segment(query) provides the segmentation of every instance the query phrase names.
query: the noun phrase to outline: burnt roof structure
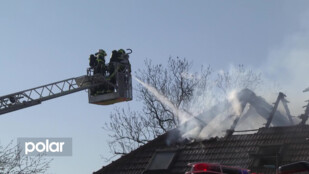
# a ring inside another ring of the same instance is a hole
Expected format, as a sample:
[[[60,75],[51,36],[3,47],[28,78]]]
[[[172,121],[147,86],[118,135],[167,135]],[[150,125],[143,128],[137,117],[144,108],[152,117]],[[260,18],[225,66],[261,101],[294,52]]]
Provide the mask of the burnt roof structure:
[[[197,162],[219,163],[225,165],[246,168],[250,169],[252,172],[265,173],[275,173],[278,166],[292,162],[309,160],[309,125],[298,125],[296,126],[280,127],[260,128],[255,134],[234,135],[221,138],[214,138],[204,141],[181,144],[175,144],[171,146],[167,146],[166,143],[167,134],[162,135],[145,145],[137,149],[106,166],[94,173],[95,174],[131,174],[154,173],[159,173],[182,174],[191,169],[187,165],[188,163]],[[156,157],[156,155],[161,152],[167,152],[174,153],[173,159],[171,159],[169,166],[164,166],[164,168],[159,170],[151,170],[151,164]]]
[[[235,127],[239,119],[235,119],[231,130],[227,130],[227,134],[221,138],[215,137],[209,138],[205,140],[197,139],[193,141],[180,138],[183,134],[180,129],[174,129],[160,136],[108,165],[103,167],[93,174],[184,174],[190,170],[188,163],[202,162],[213,163],[229,166],[245,168],[257,173],[275,173],[278,166],[294,162],[309,160],[309,125],[305,125],[306,118],[298,125],[294,125],[293,121],[286,106],[285,107],[289,117],[285,119],[280,113],[276,111],[280,100],[286,105],[285,94],[280,93],[273,108],[260,97],[257,97],[252,91],[245,89],[239,94],[246,94],[238,98],[242,102],[243,108],[248,103],[255,108],[254,111],[267,120],[266,126],[255,130],[255,132],[250,134],[236,134]],[[243,117],[253,116],[252,112],[246,112]],[[309,103],[306,111],[303,115],[308,116],[309,112]],[[208,123],[200,121],[202,124],[201,128]],[[211,116],[213,112],[210,112],[205,115]],[[203,117],[198,117],[199,120],[204,120]],[[184,124],[184,127],[193,128]]]

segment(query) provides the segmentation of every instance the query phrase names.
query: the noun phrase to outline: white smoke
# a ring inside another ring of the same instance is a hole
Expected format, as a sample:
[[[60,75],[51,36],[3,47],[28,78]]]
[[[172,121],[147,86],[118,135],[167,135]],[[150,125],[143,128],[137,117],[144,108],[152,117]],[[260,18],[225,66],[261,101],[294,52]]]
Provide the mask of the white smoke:
[[[243,113],[242,111],[243,109],[237,95],[240,89],[233,89],[228,91],[226,96],[221,94],[217,94],[217,96],[221,96],[211,106],[210,108],[205,107],[206,110],[200,110],[197,112],[201,113],[194,118],[196,119],[203,120],[205,124],[200,124],[200,122],[195,120],[193,122],[192,119],[185,124],[180,126],[179,129],[181,133],[183,138],[192,139],[196,139],[200,140],[207,139],[213,137],[221,137],[226,135],[226,131],[232,127],[234,120],[241,117]],[[217,92],[215,88],[207,92],[208,96],[208,101],[215,97]],[[217,110],[210,111],[216,106]],[[195,96],[194,99],[200,98],[199,96]]]
[[[205,91],[201,91],[196,88],[192,101],[186,109],[190,113],[195,117],[186,122],[190,116],[186,112],[180,111],[169,101],[167,97],[163,96],[154,88],[138,80],[141,84],[154,94],[159,100],[170,108],[179,118],[184,124],[180,126],[180,132],[184,138],[204,139],[216,136],[224,136],[227,129],[231,128],[233,122],[236,118],[240,118],[237,128],[254,129],[264,126],[265,120],[257,114],[254,108],[248,107],[246,111],[242,111],[241,105],[237,98],[237,93],[244,88],[251,89],[264,98],[271,104],[275,101],[280,91],[286,94],[289,101],[289,107],[293,116],[297,116],[304,112],[303,106],[307,103],[303,102],[309,98],[309,93],[303,93],[302,91],[309,86],[309,80],[307,77],[309,74],[309,24],[307,14],[301,24],[303,29],[284,38],[284,42],[278,45],[277,48],[270,51],[266,61],[259,69],[253,69],[253,72],[263,72],[262,77],[263,81],[262,86],[251,86],[247,78],[249,72],[239,73],[233,65],[228,71],[221,70],[217,72],[220,75],[228,74],[232,78],[228,79],[231,83],[224,94],[219,90],[216,83],[210,83]],[[187,72],[183,72],[182,77],[189,79],[200,77],[198,75]],[[245,120],[241,118],[246,112],[252,116]],[[228,106],[225,102],[231,103]]]
[[[262,76],[263,82],[262,86],[255,90],[259,95],[264,97],[269,103],[273,103],[275,101],[279,91],[284,92],[287,96],[287,100],[290,100],[289,106],[292,116],[295,116],[294,120],[301,121],[295,117],[305,112],[303,107],[308,103],[303,102],[309,99],[309,92],[304,93],[303,90],[309,87],[309,23],[308,21],[309,13],[302,18],[304,19],[301,23],[301,29],[285,37],[283,43],[279,44],[276,49],[270,51],[266,61],[260,69],[253,69],[254,72],[263,72]],[[222,119],[222,117],[219,117],[211,121],[211,123],[201,131],[205,134],[201,137],[207,137],[207,135],[215,136],[217,134],[211,134],[214,130],[218,130],[218,135],[223,135],[220,123],[226,124],[226,120]],[[246,128],[252,128],[254,129],[263,126],[265,120],[260,117],[255,116],[245,122],[239,121],[238,125],[252,125]],[[233,96],[240,88],[242,83],[236,84],[236,86],[233,86],[231,95]],[[237,109],[239,105],[235,101],[232,107]],[[228,72],[232,74],[236,69],[232,67]],[[220,70],[219,73],[224,74],[224,70]],[[228,128],[229,124],[224,127]],[[282,109],[278,108],[283,113]],[[236,77],[233,74],[232,77]]]
[[[281,45],[277,48],[270,51],[267,61],[263,69],[268,77],[270,77],[278,82],[291,103],[290,102],[291,113],[298,115],[304,112],[302,106],[305,105],[304,101],[309,99],[309,93],[305,93],[301,92],[306,88],[309,87],[309,81],[308,77],[309,73],[309,24],[308,20],[309,15],[306,15],[306,20],[301,23],[302,27],[300,31],[294,33],[286,37]]]
[[[231,67],[229,73],[231,77],[230,82],[234,85],[231,87],[239,89],[227,89],[226,94],[219,93],[215,83],[211,84],[206,88],[201,89],[195,88],[193,97],[192,102],[188,104],[187,108],[185,108],[191,115],[184,111],[175,107],[168,97],[163,95],[156,89],[148,84],[143,82],[135,77],[135,79],[157,98],[160,101],[172,111],[178,117],[180,121],[180,125],[178,128],[183,138],[192,139],[202,139],[209,138],[215,136],[221,136],[225,135],[227,129],[231,128],[233,121],[237,118],[241,117],[242,112],[242,108],[241,104],[238,99],[237,94],[243,87],[242,85],[247,83],[242,82],[242,80],[248,80],[247,78],[239,77],[239,74],[236,73],[235,67]],[[191,76],[188,72],[182,73],[183,77],[190,78],[196,78],[196,74]],[[208,115],[208,111],[214,107],[218,108],[215,111],[211,111],[212,115]],[[233,79],[233,78],[237,79],[237,83]],[[244,77],[247,77],[246,72]],[[247,84],[245,87],[249,87]]]
[[[230,93],[229,91],[227,98],[229,102],[230,102],[232,106],[233,112],[232,114],[238,116],[240,116],[242,112],[242,109],[241,104],[238,99],[237,95],[239,91],[238,91],[234,89],[234,91],[233,89]]]

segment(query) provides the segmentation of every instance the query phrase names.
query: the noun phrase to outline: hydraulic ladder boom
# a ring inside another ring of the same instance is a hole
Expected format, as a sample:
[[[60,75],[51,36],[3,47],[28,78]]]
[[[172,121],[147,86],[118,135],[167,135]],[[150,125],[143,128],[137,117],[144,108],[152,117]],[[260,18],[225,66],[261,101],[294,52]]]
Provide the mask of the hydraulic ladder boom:
[[[132,49],[127,49],[129,52],[123,55],[121,61],[114,61],[104,66],[112,67],[116,69],[111,72],[107,71],[105,68],[98,71],[97,67],[91,67],[87,69],[87,75],[82,76],[68,79],[52,83],[34,88],[3,96],[0,96],[0,115],[3,114],[21,109],[40,104],[44,101],[52,99],[77,92],[88,89],[88,100],[90,104],[104,105],[108,105],[120,102],[128,101],[132,101],[132,87],[131,66],[129,60],[129,56],[132,52]]]
[[[0,97],[0,115],[3,114],[21,109],[36,105],[41,103],[44,101],[70,94],[83,90],[88,89],[107,83],[105,79],[102,75],[98,74],[97,75],[89,76],[88,75],[82,76],[76,78],[72,78],[52,83],[34,88],[7,95]]]

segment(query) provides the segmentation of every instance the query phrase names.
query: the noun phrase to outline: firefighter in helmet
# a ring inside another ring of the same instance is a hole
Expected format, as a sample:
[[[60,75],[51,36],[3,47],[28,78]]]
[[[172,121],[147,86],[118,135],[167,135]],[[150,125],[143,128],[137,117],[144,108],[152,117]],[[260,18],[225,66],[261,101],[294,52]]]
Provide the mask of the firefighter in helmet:
[[[96,69],[98,62],[96,57],[92,54],[89,56],[89,64],[90,68],[94,70],[94,73],[96,73]]]
[[[120,71],[125,72],[125,71],[130,73],[131,71],[131,65],[129,61],[129,54],[131,53],[126,53],[123,49],[119,49],[121,50],[118,50],[119,56],[119,61],[121,64]]]
[[[110,74],[108,78],[112,84],[116,84],[116,74],[119,72],[124,73],[129,72],[130,74],[131,70],[129,60],[128,61],[129,55],[122,49],[117,50],[119,51],[113,49],[110,61],[108,67],[109,74]],[[115,89],[112,87],[109,89],[113,91]]]
[[[97,59],[97,64],[94,71],[96,75],[97,73],[98,75],[98,73],[103,75],[105,79],[106,73],[106,68],[107,70],[105,63],[105,56],[107,55],[105,51],[103,49],[99,49],[99,50],[95,55]],[[103,85],[96,87],[93,92],[94,95],[99,95],[104,93],[106,89],[104,88],[107,88]]]
[[[89,65],[92,69],[93,68],[97,65],[97,59],[92,53],[89,57]]]
[[[123,56],[125,55],[125,51],[123,49],[119,49],[118,52],[120,62],[121,61]]]
[[[96,68],[98,73],[100,73],[105,76],[106,72],[105,57],[107,55],[105,51],[103,49],[99,49],[99,51],[95,54],[97,58],[97,66]]]
[[[119,62],[118,58],[119,56],[118,52],[117,50],[113,50],[112,53],[109,64],[108,65],[109,76],[108,78],[111,83],[115,85],[116,83],[116,75],[115,77],[117,70],[117,65]],[[109,91],[114,91],[114,87],[112,86],[110,86],[109,89]]]

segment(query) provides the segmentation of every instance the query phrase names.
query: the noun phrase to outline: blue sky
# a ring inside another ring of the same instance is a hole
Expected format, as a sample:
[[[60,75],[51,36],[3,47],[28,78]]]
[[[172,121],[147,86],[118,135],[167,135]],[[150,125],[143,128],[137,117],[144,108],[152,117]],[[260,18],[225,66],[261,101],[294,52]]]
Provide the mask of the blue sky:
[[[126,48],[133,49],[131,61],[133,71],[143,67],[143,61],[147,58],[156,63],[166,63],[169,57],[185,57],[194,63],[195,68],[202,64],[212,66],[214,70],[227,70],[233,64],[243,64],[253,69],[263,73],[268,80],[280,83],[288,96],[297,96],[294,103],[303,104],[303,100],[301,90],[309,86],[309,82],[303,80],[308,72],[309,42],[309,24],[306,20],[309,14],[309,1],[259,0],[252,1],[240,0],[229,1],[201,0],[190,1],[168,0],[154,0],[150,1],[134,0],[100,0],[84,1],[80,0],[52,1],[29,0],[25,1],[7,1],[0,1],[0,74],[1,83],[0,96],[60,80],[85,74],[88,63],[88,56],[101,48],[105,49],[109,55],[113,49]],[[106,132],[101,128],[105,122],[109,121],[109,115],[115,106],[98,106],[88,104],[86,91],[48,101],[36,106],[0,116],[0,139],[2,145],[21,137],[73,137],[73,157],[55,157],[48,173],[90,173],[99,169],[106,164],[100,155],[110,156],[107,146],[108,137]],[[126,107],[128,103],[117,104],[117,107]]]

